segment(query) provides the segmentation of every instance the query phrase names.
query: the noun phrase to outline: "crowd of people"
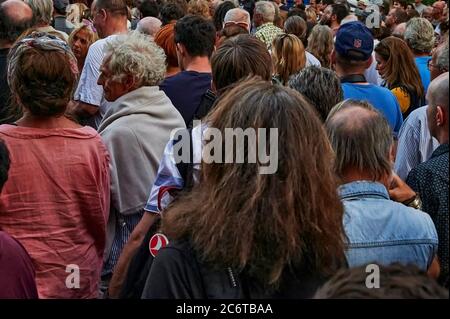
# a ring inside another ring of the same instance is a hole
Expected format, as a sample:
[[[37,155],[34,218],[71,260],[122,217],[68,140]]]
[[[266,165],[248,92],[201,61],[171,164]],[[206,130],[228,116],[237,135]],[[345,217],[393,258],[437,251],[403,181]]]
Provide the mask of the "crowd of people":
[[[259,0],[0,0],[0,298],[258,298],[449,298],[449,207],[449,26],[447,1]],[[367,265],[380,268],[381,288],[367,286]],[[265,173],[267,152],[276,152],[275,172]],[[230,132],[244,132],[244,138],[225,139]],[[275,128],[275,138],[264,133]]]

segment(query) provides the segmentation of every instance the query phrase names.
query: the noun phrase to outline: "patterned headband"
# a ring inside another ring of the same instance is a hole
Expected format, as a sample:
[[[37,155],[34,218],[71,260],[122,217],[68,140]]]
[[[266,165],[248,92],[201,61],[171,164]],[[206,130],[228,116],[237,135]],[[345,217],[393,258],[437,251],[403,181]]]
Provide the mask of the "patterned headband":
[[[35,49],[45,51],[59,51],[69,56],[69,61],[73,74],[78,74],[77,60],[72,51],[68,45],[65,41],[55,36],[48,33],[42,32],[33,32],[17,42],[11,49],[9,53],[8,60],[8,82],[11,83],[10,75],[14,74],[15,68],[17,67],[19,58],[27,51],[31,49]]]

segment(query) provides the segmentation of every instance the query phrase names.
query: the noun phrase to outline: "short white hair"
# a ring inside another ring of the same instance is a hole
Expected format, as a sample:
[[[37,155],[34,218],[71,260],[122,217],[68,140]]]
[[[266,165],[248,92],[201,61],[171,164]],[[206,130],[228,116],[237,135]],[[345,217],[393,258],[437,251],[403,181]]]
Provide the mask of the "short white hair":
[[[259,1],[255,3],[255,13],[259,13],[261,15],[264,22],[273,22],[275,19],[275,8],[272,2],[266,1]]]
[[[53,7],[53,0],[24,0],[24,2],[28,4],[32,10],[33,14],[33,24],[35,25],[40,23],[51,24],[53,13],[54,8]]]
[[[154,37],[156,33],[160,30],[162,23],[160,20],[154,17],[144,17],[139,21],[137,25],[136,30],[144,34],[150,35],[150,36]]]
[[[125,75],[132,75],[140,86],[157,86],[164,78],[166,70],[166,65],[165,63],[166,57],[163,50],[148,36],[137,31],[133,31],[125,35],[119,35],[111,41],[107,42],[105,59],[102,62],[109,61],[107,66],[111,73],[114,81],[121,81]]]
[[[228,10],[225,15],[223,25],[230,22],[241,23],[246,23],[248,27],[249,30],[251,26],[250,15],[246,10],[239,8],[234,8],[229,10]]]
[[[406,29],[404,35],[404,39],[412,50],[419,52],[428,53],[433,49],[435,41],[434,30],[433,26],[427,19],[423,18],[413,18],[406,23]]]

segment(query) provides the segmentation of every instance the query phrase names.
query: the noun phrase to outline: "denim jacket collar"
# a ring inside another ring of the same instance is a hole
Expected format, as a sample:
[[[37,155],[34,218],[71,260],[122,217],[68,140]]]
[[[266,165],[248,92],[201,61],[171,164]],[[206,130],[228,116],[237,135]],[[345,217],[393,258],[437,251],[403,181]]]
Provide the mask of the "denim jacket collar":
[[[385,186],[380,183],[376,182],[368,181],[357,181],[341,185],[338,189],[339,194],[342,200],[346,200],[371,197],[372,198],[390,199],[388,192]]]

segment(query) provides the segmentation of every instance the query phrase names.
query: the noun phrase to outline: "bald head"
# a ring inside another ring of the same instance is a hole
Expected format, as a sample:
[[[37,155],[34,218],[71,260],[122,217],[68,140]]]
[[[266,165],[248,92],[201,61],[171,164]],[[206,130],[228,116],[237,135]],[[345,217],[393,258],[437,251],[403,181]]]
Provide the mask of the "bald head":
[[[427,117],[428,127],[430,131],[430,134],[438,140],[440,144],[448,143],[449,139],[449,114],[448,110],[449,98],[449,73],[445,72],[434,79],[429,85],[427,93],[427,97],[429,104],[427,110]]]
[[[18,0],[8,0],[0,4],[0,41],[4,44],[12,44],[18,37],[21,33],[30,27],[33,19],[33,14],[32,10],[29,5],[22,1]]]
[[[440,106],[446,109],[448,116],[449,93],[449,72],[445,72],[434,79],[430,84],[427,93],[427,98],[429,102],[429,105],[436,106]]]
[[[391,128],[383,115],[369,104],[364,102],[352,100],[348,100],[341,105],[331,110],[325,125],[332,146],[336,154],[335,165],[335,173],[345,181],[349,178],[348,173],[351,171],[356,171],[362,176],[369,176],[372,180],[383,181],[391,173],[391,164],[389,156],[393,140]]]
[[[136,30],[140,32],[151,36],[154,37],[156,33],[160,30],[162,23],[160,20],[154,17],[145,17],[138,22]]]
[[[18,22],[31,19],[33,14],[31,9],[29,5],[22,1],[18,0],[7,0],[1,4],[2,8],[4,9],[6,14],[10,17],[12,21],[16,21]]]
[[[392,35],[403,39],[406,28],[406,23],[404,22],[399,24],[393,29]]]

